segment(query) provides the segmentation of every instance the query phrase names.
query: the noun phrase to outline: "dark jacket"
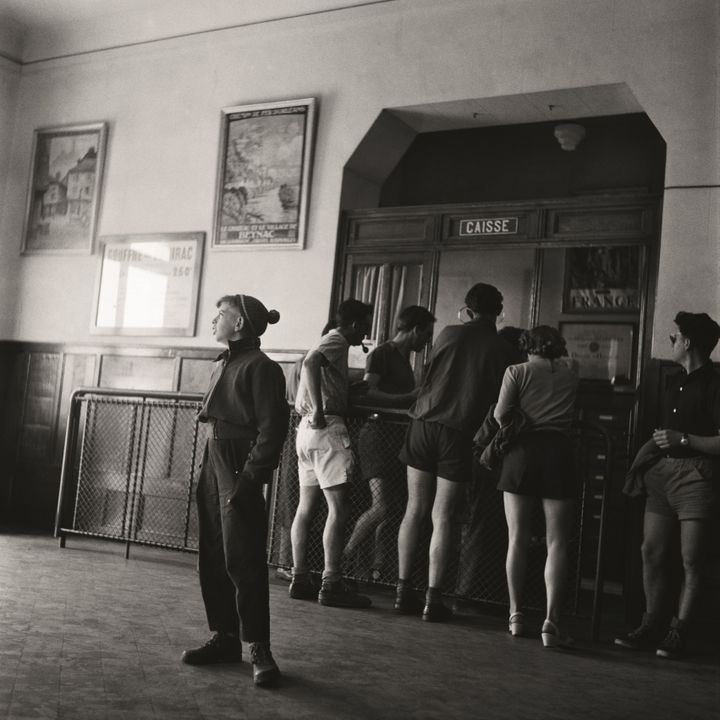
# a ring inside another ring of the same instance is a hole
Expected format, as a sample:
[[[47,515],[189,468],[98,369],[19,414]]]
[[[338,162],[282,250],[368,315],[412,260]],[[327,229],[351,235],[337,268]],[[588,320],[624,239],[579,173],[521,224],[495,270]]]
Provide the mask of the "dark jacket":
[[[215,437],[219,439],[241,439],[249,442],[250,448],[243,470],[259,481],[267,482],[271,479],[273,470],[277,467],[288,427],[289,408],[285,395],[285,379],[281,367],[265,355],[259,348],[259,341],[255,339],[243,339],[230,343],[230,348],[217,358],[209,389],[205,396],[199,415],[200,422],[213,422]]]
[[[484,421],[474,438],[474,453],[480,464],[491,471],[499,468],[503,459],[520,433],[528,429],[529,425],[528,419],[524,412],[518,408],[512,409],[509,421],[500,426],[494,418],[495,403],[489,409]]]
[[[658,447],[651,438],[640,448],[629,469],[625,477],[625,481],[622,492],[629,496],[637,496],[646,494],[644,482],[644,475],[648,469],[654,465],[666,453]]]

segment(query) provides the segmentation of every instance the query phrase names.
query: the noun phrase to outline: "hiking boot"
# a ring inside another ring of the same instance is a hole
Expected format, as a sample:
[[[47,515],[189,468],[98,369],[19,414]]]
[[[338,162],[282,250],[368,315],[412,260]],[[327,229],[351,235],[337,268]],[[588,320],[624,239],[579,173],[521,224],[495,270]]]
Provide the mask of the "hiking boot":
[[[394,612],[401,614],[420,614],[423,609],[423,603],[416,593],[411,590],[397,587],[394,605]]]
[[[315,600],[317,597],[317,590],[310,580],[307,578],[302,578],[298,576],[294,576],[289,586],[288,593],[290,598],[304,600]]]
[[[616,637],[614,641],[616,645],[635,650],[651,650],[657,647],[657,644],[661,636],[661,631],[655,623],[654,624],[646,612],[639,627],[623,636]]]
[[[685,638],[680,626],[680,622],[677,618],[673,618],[670,628],[665,637],[658,646],[656,652],[656,656],[671,659],[678,659],[684,654],[685,646]]]
[[[253,678],[255,686],[269,686],[275,684],[280,676],[280,672],[271,652],[269,643],[263,642],[254,642],[250,646],[251,661],[253,665]]]
[[[201,647],[184,651],[181,658],[183,663],[191,665],[202,665],[224,663],[238,663],[242,661],[242,644],[239,638],[229,635],[219,633],[215,633],[212,638]]]
[[[332,581],[325,579],[322,583],[321,589],[318,595],[318,601],[321,605],[334,607],[363,609],[371,606],[371,601],[369,597],[357,593],[347,588],[342,580]]]

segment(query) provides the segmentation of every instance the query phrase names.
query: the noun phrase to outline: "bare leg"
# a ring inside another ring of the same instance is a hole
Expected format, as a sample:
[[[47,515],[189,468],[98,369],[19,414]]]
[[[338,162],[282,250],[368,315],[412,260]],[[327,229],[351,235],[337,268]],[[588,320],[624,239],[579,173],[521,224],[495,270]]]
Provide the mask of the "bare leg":
[[[508,527],[508,549],[506,559],[506,573],[509,596],[509,615],[522,611],[524,585],[526,572],[527,551],[530,543],[532,526],[532,516],[535,499],[531,497],[512,493],[504,492],[503,496],[506,520]]]
[[[435,476],[431,473],[407,466],[408,500],[406,510],[399,529],[398,540],[398,577],[403,580],[410,580],[413,564],[413,559],[423,521],[429,516],[435,490]]]
[[[546,587],[547,601],[547,618],[557,625],[559,621],[568,569],[568,548],[573,526],[574,516],[574,501],[561,499],[546,499],[542,500],[546,524],[547,555],[544,574]]]
[[[433,530],[430,544],[428,584],[432,589],[441,587],[447,563],[451,542],[451,529],[453,512],[458,499],[464,492],[464,483],[454,482],[438,476],[435,497],[432,510],[432,516]]]
[[[299,502],[291,529],[292,552],[294,572],[298,574],[307,572],[307,543],[310,527],[321,492],[319,486],[301,486],[300,491]]]
[[[345,555],[350,556],[357,551],[364,540],[386,519],[388,511],[387,482],[381,478],[371,478],[369,483],[372,499],[370,508],[363,513],[358,519],[345,549]]]
[[[323,578],[328,577],[334,580],[339,579],[342,574],[341,562],[344,539],[345,524],[349,514],[349,491],[347,483],[323,489],[323,493],[328,507],[328,514],[323,533],[324,565]]]
[[[700,593],[703,555],[707,544],[708,532],[708,521],[704,519],[680,521],[680,533],[681,551],[684,570],[684,577],[680,595],[677,617],[682,621],[686,621],[690,618],[695,607]]]
[[[654,513],[646,512],[644,516],[644,529],[642,549],[643,571],[643,582],[646,601],[646,610],[648,614],[656,618],[662,613],[663,605],[668,596],[669,574],[668,568],[670,551],[673,536],[677,522],[675,518]]]

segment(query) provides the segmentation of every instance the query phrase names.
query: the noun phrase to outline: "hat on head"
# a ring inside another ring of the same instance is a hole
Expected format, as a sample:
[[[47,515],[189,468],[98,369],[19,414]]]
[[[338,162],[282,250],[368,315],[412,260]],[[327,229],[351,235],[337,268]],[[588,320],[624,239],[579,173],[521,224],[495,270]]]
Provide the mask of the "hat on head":
[[[262,302],[256,298],[249,295],[239,294],[234,296],[235,300],[235,305],[246,323],[248,328],[254,336],[259,337],[265,332],[268,324],[274,324],[278,322],[280,318],[279,312],[275,310],[268,310]]]

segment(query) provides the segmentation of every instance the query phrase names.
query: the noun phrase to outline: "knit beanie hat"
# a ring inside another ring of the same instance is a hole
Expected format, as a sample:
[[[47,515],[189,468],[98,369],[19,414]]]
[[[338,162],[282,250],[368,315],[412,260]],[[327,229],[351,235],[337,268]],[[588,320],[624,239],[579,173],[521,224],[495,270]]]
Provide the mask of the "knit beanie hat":
[[[268,324],[274,324],[278,322],[280,318],[279,312],[275,310],[268,310],[262,302],[256,298],[249,295],[239,294],[234,296],[235,301],[235,305],[244,319],[250,332],[256,337],[260,337],[266,330]]]

